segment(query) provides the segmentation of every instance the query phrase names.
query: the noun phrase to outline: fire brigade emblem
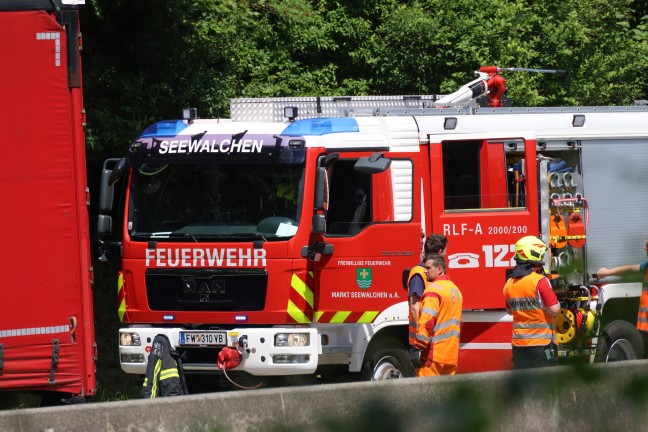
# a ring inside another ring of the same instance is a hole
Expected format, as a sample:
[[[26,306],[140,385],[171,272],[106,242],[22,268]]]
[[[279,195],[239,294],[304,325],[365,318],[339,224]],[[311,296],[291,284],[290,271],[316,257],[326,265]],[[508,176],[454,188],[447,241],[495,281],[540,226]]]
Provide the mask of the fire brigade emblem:
[[[369,288],[372,283],[372,268],[356,268],[356,280],[357,284],[361,289],[365,290]]]

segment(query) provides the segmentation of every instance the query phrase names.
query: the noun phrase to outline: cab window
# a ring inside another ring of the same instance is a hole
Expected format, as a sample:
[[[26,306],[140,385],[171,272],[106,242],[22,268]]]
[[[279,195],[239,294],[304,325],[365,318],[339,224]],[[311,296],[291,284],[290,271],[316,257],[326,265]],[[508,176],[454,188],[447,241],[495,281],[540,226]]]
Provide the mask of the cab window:
[[[522,170],[523,146],[513,142],[499,142],[472,140],[470,141],[451,141],[442,143],[443,158],[444,200],[446,210],[500,209],[525,207],[525,184]]]
[[[371,175],[359,173],[354,170],[355,159],[353,160],[340,160],[336,162],[329,172],[330,189],[329,194],[329,208],[327,214],[328,227],[327,232],[331,234],[341,234],[354,235],[372,220],[372,190]]]
[[[372,223],[383,222],[410,221],[412,217],[412,162],[408,160],[392,160],[391,166],[384,172],[372,174],[364,174],[353,169],[357,159],[339,159],[329,168],[328,173],[330,185],[329,194],[329,206],[327,212],[327,234],[334,235],[354,235]]]

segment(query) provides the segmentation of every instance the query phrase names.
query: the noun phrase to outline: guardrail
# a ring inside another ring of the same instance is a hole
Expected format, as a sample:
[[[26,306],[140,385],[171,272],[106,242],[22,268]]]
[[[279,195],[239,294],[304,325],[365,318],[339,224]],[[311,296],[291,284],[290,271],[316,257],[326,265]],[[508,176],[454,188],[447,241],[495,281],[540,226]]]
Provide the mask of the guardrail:
[[[0,431],[24,432],[113,431],[292,431],[437,431],[543,431],[644,431],[648,422],[648,361],[641,360],[577,367],[564,366],[526,371],[512,371],[472,374],[434,378],[416,378],[376,382],[367,382],[278,388],[203,394],[155,399],[83,404],[74,406],[35,408],[0,412]]]

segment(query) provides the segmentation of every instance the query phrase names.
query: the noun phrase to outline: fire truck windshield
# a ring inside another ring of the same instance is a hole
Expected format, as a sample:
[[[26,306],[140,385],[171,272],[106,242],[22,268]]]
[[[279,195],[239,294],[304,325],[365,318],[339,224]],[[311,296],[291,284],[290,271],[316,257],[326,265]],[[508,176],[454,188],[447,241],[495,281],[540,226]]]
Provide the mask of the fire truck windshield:
[[[176,160],[170,163],[156,164],[138,162],[134,164],[130,192],[128,230],[131,237],[135,240],[196,241],[250,241],[256,239],[271,241],[284,240],[293,236],[297,230],[302,197],[304,163],[204,163],[196,162],[180,163]]]

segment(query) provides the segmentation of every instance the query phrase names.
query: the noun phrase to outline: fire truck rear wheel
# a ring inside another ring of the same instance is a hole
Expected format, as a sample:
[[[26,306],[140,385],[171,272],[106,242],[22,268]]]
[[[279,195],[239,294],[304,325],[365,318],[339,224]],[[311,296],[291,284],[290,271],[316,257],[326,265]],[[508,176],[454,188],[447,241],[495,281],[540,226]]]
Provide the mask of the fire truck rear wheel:
[[[607,362],[638,359],[642,358],[644,350],[642,337],[634,325],[624,320],[615,320],[605,325],[598,343],[595,356],[595,362]]]
[[[369,381],[375,381],[391,379],[396,379],[414,376],[414,370],[406,350],[402,343],[393,338],[387,338],[370,348],[366,355],[362,373],[362,379]]]

